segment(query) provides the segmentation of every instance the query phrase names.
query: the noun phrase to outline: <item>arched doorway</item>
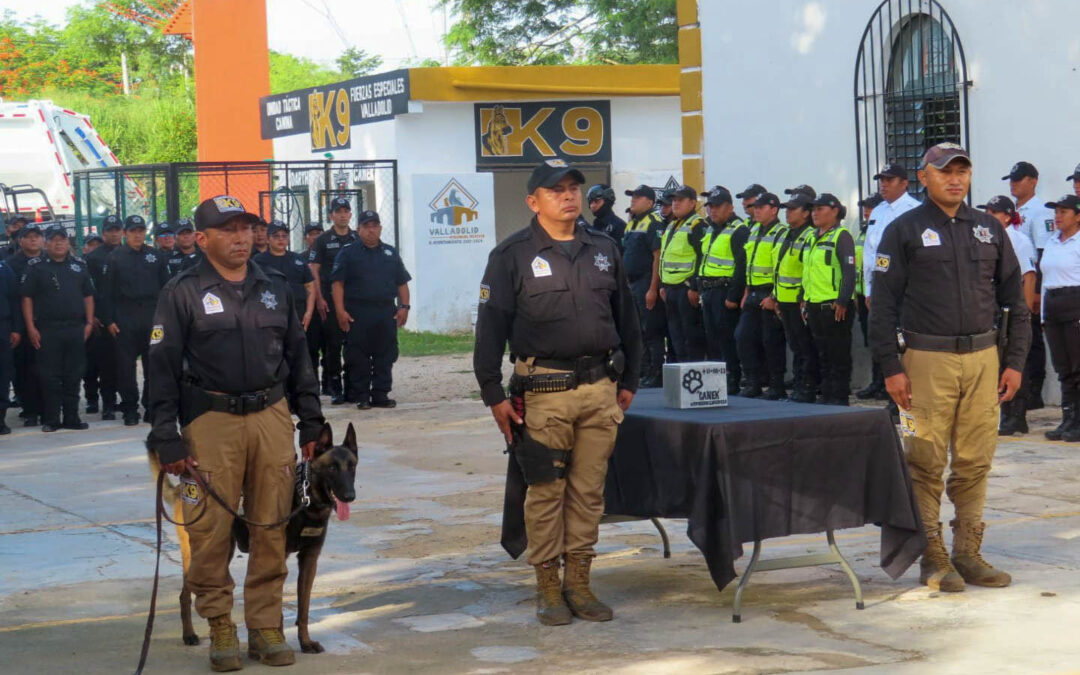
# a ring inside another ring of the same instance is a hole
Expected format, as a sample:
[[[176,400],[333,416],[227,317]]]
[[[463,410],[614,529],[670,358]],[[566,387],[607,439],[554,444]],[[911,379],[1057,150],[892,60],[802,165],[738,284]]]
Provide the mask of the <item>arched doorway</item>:
[[[968,108],[968,90],[971,84],[967,75],[966,59],[956,27],[940,3],[935,0],[884,0],[867,23],[857,56],[854,78],[854,95],[859,193],[861,198],[876,191],[872,177],[883,164],[897,161],[914,173],[925,150],[935,144],[947,141],[968,145],[969,131]],[[912,181],[912,192],[919,187]]]

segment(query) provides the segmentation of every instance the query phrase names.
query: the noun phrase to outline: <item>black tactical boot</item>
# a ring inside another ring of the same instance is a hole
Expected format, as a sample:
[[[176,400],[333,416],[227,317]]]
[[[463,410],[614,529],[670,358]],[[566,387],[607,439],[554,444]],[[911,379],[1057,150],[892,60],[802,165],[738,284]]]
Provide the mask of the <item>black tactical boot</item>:
[[[1064,433],[1075,423],[1076,417],[1076,402],[1071,393],[1062,392],[1062,418],[1061,422],[1055,429],[1045,432],[1044,436],[1049,440],[1056,441],[1062,440]]]
[[[0,435],[6,435],[11,433],[11,429],[6,423],[7,408],[0,408]]]
[[[1010,436],[1018,433],[1023,434],[1028,433],[1029,429],[1026,419],[1026,401],[1024,397],[1017,395],[1012,401],[1001,404],[1001,418],[998,435],[1003,436]]]

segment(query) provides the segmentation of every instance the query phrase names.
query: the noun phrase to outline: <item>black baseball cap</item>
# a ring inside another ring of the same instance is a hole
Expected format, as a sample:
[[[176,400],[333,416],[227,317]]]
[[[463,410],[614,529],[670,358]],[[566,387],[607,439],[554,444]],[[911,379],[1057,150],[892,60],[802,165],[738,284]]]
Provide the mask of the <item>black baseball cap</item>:
[[[228,195],[219,195],[203,201],[197,208],[194,215],[194,221],[197,230],[203,231],[207,229],[220,227],[235,219],[239,219],[252,225],[262,220],[259,216],[247,211],[238,198]]]
[[[124,224],[118,216],[111,214],[102,219],[101,231],[105,231],[123,228]]]
[[[698,199],[699,195],[697,190],[689,185],[683,184],[671,191],[671,197],[673,201],[676,198],[683,198],[690,199],[696,202]]]
[[[780,206],[783,208],[800,208],[809,209],[816,194],[812,197],[802,192],[797,192],[793,193],[785,190],[790,196],[787,202],[782,203]]]
[[[1016,210],[1015,203],[1008,197],[1003,195],[999,195],[992,198],[982,205],[979,205],[975,208],[988,211],[993,211],[1007,214],[1011,216]]]
[[[289,228],[287,224],[277,219],[272,219],[268,224],[267,234],[268,236],[280,231],[288,232]]]
[[[94,234],[85,238],[83,244],[84,246],[93,242],[104,243],[103,239],[99,234]]]
[[[1039,178],[1039,172],[1033,164],[1025,161],[1020,161],[1013,165],[1008,174],[1002,177],[1002,180],[1016,181],[1026,177]]]
[[[35,221],[27,221],[21,229],[17,231],[16,235],[20,237],[33,232],[40,234],[42,233],[41,224]]]
[[[929,148],[924,154],[921,163],[921,168],[932,167],[939,170],[943,169],[951,162],[957,159],[963,159],[967,164],[971,165],[971,159],[968,153],[963,147],[956,143],[948,142],[943,142]]]
[[[351,211],[351,202],[345,197],[340,196],[332,199],[329,205],[329,212],[332,213],[337,210],[343,208],[347,209]]]
[[[381,224],[380,218],[377,212],[370,210],[366,210],[360,213],[358,220],[358,224],[361,225],[373,221]]]
[[[878,193],[874,193],[858,202],[858,206],[862,208],[874,208],[883,202],[884,198]]]
[[[321,223],[316,222],[312,221],[314,222],[309,222],[305,228],[305,234],[309,233],[313,231],[323,232],[324,229]]]
[[[1059,208],[1072,209],[1075,211],[1080,212],[1080,196],[1073,194],[1070,194],[1063,196],[1054,202],[1046,202],[1045,207],[1055,209]]]
[[[632,197],[645,197],[654,201],[656,200],[656,193],[653,188],[644,184],[642,184],[631,190],[626,190],[624,195]]]
[[[705,198],[705,205],[720,205],[726,203],[733,203],[732,196],[729,190],[723,186],[717,185],[712,188],[708,193],[701,193]]]
[[[1072,175],[1066,177],[1066,181],[1080,181],[1080,164],[1078,164],[1075,169]]]
[[[61,236],[67,239],[68,235],[66,228],[58,224],[54,224],[47,227],[44,232],[45,239],[49,240],[57,236]]]
[[[810,200],[814,199],[817,195],[817,194],[813,187],[806,184],[801,184],[793,188],[785,189],[783,194],[790,195],[804,195]]]
[[[9,220],[8,225],[13,225],[20,222],[24,224],[31,222],[27,216],[19,214],[16,214]]]
[[[156,229],[156,236],[175,236],[175,232],[173,228],[170,224],[166,223],[160,223]]]
[[[821,193],[810,203],[814,206],[825,206],[835,208],[841,208],[842,204],[836,196],[830,193]]]
[[[662,205],[666,205],[671,206],[672,200],[673,190],[664,190],[660,196],[658,197],[657,202]]]
[[[186,231],[194,231],[194,225],[190,218],[180,218],[177,222],[175,230],[177,234]]]
[[[879,180],[886,177],[896,177],[905,180],[909,180],[908,170],[903,166],[897,163],[891,163],[886,165],[876,174],[871,178],[874,180]]]
[[[780,208],[781,204],[780,199],[774,194],[769,192],[765,192],[762,194],[758,195],[753,204],[753,206],[770,206]]]
[[[736,198],[743,199],[757,197],[768,192],[761,184],[751,184],[741,192],[735,195]]]
[[[140,228],[146,229],[146,222],[142,217],[136,214],[134,214],[125,218],[124,223],[124,231]]]
[[[552,188],[560,182],[564,177],[569,176],[580,184],[585,183],[585,177],[580,171],[574,168],[563,159],[556,158],[546,160],[535,167],[527,183],[527,193],[531,195],[539,188]]]

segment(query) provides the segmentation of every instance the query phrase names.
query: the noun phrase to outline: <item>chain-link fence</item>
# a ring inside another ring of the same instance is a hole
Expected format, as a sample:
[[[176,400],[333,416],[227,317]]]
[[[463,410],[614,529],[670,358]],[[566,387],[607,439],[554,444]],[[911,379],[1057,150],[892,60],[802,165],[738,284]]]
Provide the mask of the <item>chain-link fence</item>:
[[[343,195],[352,202],[354,215],[365,208],[377,211],[384,226],[384,240],[396,246],[400,237],[397,207],[397,163],[393,160],[372,161],[240,162],[207,162],[136,165],[74,171],[76,226],[78,242],[89,233],[97,233],[105,216],[115,214],[122,218],[135,214],[141,215],[151,226],[165,222],[174,223],[181,217],[191,217],[201,200],[220,194],[229,194],[239,198],[248,210],[257,213],[267,221],[277,219],[289,224],[291,244],[294,251],[303,249],[303,229],[308,222],[316,221],[328,226],[327,205],[332,198]]]

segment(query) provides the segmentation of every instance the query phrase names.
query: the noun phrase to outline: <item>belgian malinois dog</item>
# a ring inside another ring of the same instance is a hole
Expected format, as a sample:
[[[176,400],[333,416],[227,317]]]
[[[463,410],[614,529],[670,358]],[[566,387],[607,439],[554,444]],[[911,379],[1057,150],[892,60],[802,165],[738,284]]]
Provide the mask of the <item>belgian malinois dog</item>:
[[[296,552],[299,565],[297,615],[296,622],[301,649],[305,653],[321,653],[325,649],[310,637],[308,625],[311,594],[317,569],[317,560],[324,542],[331,511],[336,511],[339,520],[349,518],[349,505],[355,498],[354,482],[358,455],[354,427],[349,423],[343,444],[333,445],[331,425],[325,423],[320,432],[309,468],[309,485],[310,505],[294,514],[286,525],[286,554]],[[192,623],[192,595],[186,581],[190,560],[190,545],[186,528],[179,526],[177,532],[180,543],[184,580],[179,599],[184,645],[198,645],[199,640]],[[248,525],[235,518],[232,528],[234,546],[247,553],[249,541]],[[182,523],[183,517],[181,501],[178,497],[181,485],[166,488],[165,500],[173,506],[173,519]],[[156,477],[160,469],[156,454],[151,451],[149,458],[152,473]],[[292,508],[300,506],[300,495],[294,492]]]

